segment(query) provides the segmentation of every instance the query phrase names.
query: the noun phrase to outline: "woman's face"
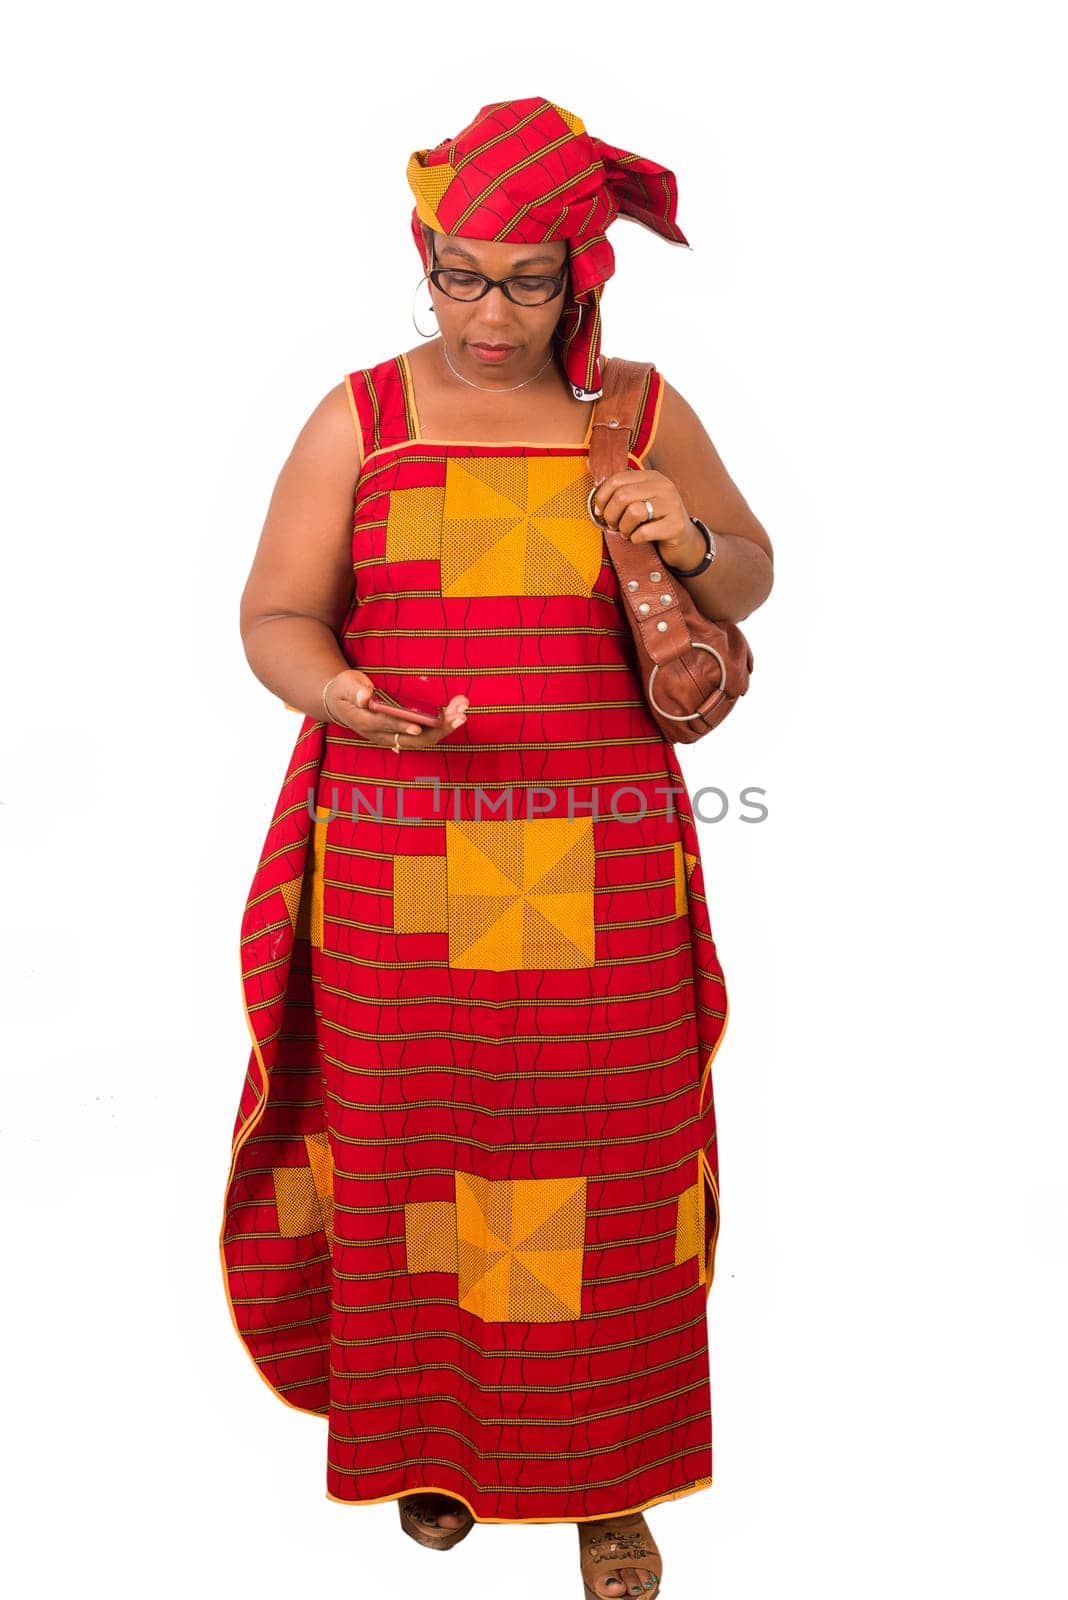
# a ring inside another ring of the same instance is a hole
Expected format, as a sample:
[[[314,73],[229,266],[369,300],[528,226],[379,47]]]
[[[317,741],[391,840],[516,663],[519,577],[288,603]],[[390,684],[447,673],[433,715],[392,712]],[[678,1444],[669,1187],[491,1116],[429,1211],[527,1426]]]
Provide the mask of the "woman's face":
[[[489,373],[498,370],[511,381],[529,374],[545,361],[552,336],[568,299],[567,273],[568,247],[564,240],[516,244],[484,241],[433,233],[424,227],[423,233],[432,266],[479,272],[495,280],[515,275],[536,276],[566,274],[559,294],[543,305],[529,306],[512,303],[500,288],[494,288],[476,301],[458,301],[430,285],[430,293],[441,333],[452,358],[472,372]],[[493,355],[488,346],[508,347]]]

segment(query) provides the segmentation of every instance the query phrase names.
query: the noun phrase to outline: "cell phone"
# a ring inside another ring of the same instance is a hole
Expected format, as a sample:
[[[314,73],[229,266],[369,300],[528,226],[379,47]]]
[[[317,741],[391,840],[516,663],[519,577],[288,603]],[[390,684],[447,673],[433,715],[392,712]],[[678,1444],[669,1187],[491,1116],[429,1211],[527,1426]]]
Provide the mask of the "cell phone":
[[[370,711],[381,712],[399,717],[407,717],[423,726],[435,726],[442,721],[444,708],[426,700],[413,698],[405,702],[395,701],[384,698],[377,690],[373,690],[365,708]]]

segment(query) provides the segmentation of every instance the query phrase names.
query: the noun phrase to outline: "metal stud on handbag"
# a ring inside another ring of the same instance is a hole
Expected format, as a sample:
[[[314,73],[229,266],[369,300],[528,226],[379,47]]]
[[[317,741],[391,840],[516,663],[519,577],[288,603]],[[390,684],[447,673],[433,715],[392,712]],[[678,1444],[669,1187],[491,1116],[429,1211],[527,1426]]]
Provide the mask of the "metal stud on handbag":
[[[648,364],[615,358],[602,359],[602,396],[595,404],[588,463],[594,486],[586,503],[591,520],[600,528],[615,571],[636,648],[642,683],[650,711],[666,738],[673,743],[693,743],[719,724],[748,689],[753,663],[752,650],[736,623],[712,621],[699,611],[684,584],[676,582],[657,555],[655,546],[647,541],[636,544],[603,522],[593,511],[593,496],[606,477],[629,468],[629,442],[638,401],[651,369]]]

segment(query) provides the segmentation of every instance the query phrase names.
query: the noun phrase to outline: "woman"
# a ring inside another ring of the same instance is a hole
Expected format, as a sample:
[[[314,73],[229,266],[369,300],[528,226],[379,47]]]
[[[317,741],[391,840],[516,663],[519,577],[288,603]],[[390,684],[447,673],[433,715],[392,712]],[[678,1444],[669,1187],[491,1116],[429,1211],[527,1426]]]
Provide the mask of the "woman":
[[[706,1308],[720,1220],[711,1063],[727,1021],[727,995],[707,916],[698,840],[680,767],[645,705],[613,567],[589,511],[588,444],[601,377],[600,293],[615,264],[604,231],[620,210],[677,243],[674,178],[668,170],[590,137],[577,116],[532,98],[487,106],[459,136],[412,155],[413,225],[439,330],[428,343],[350,375],[312,413],[279,477],[241,607],[242,638],[254,673],[305,717],[244,914],[241,977],[253,1052],[237,1119],[220,1246],[231,1316],[262,1377],[287,1404],[329,1418],[327,1497],[354,1504],[397,1499],[405,1532],[445,1549],[479,1522],[576,1522],[586,1592],[602,1598],[655,1592],[662,1565],[643,1510],[712,1483]],[[600,483],[593,504],[603,519],[681,573],[698,607],[721,621],[747,617],[771,590],[771,546],[689,405],[653,370],[631,432],[631,468]],[[441,709],[433,724],[404,713],[422,701]],[[376,688],[397,711],[368,704]]]

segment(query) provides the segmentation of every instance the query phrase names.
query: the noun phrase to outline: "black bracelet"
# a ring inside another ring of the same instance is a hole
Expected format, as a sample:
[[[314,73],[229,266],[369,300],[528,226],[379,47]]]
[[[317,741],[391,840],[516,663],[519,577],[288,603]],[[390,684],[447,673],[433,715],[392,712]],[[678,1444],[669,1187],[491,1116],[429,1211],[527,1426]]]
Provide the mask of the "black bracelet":
[[[690,569],[683,569],[675,567],[661,556],[662,563],[670,573],[677,577],[687,578],[698,575],[706,570],[710,566],[716,555],[716,548],[711,531],[701,519],[691,516],[690,520],[704,535],[706,542],[706,551],[704,556],[698,564]]]

